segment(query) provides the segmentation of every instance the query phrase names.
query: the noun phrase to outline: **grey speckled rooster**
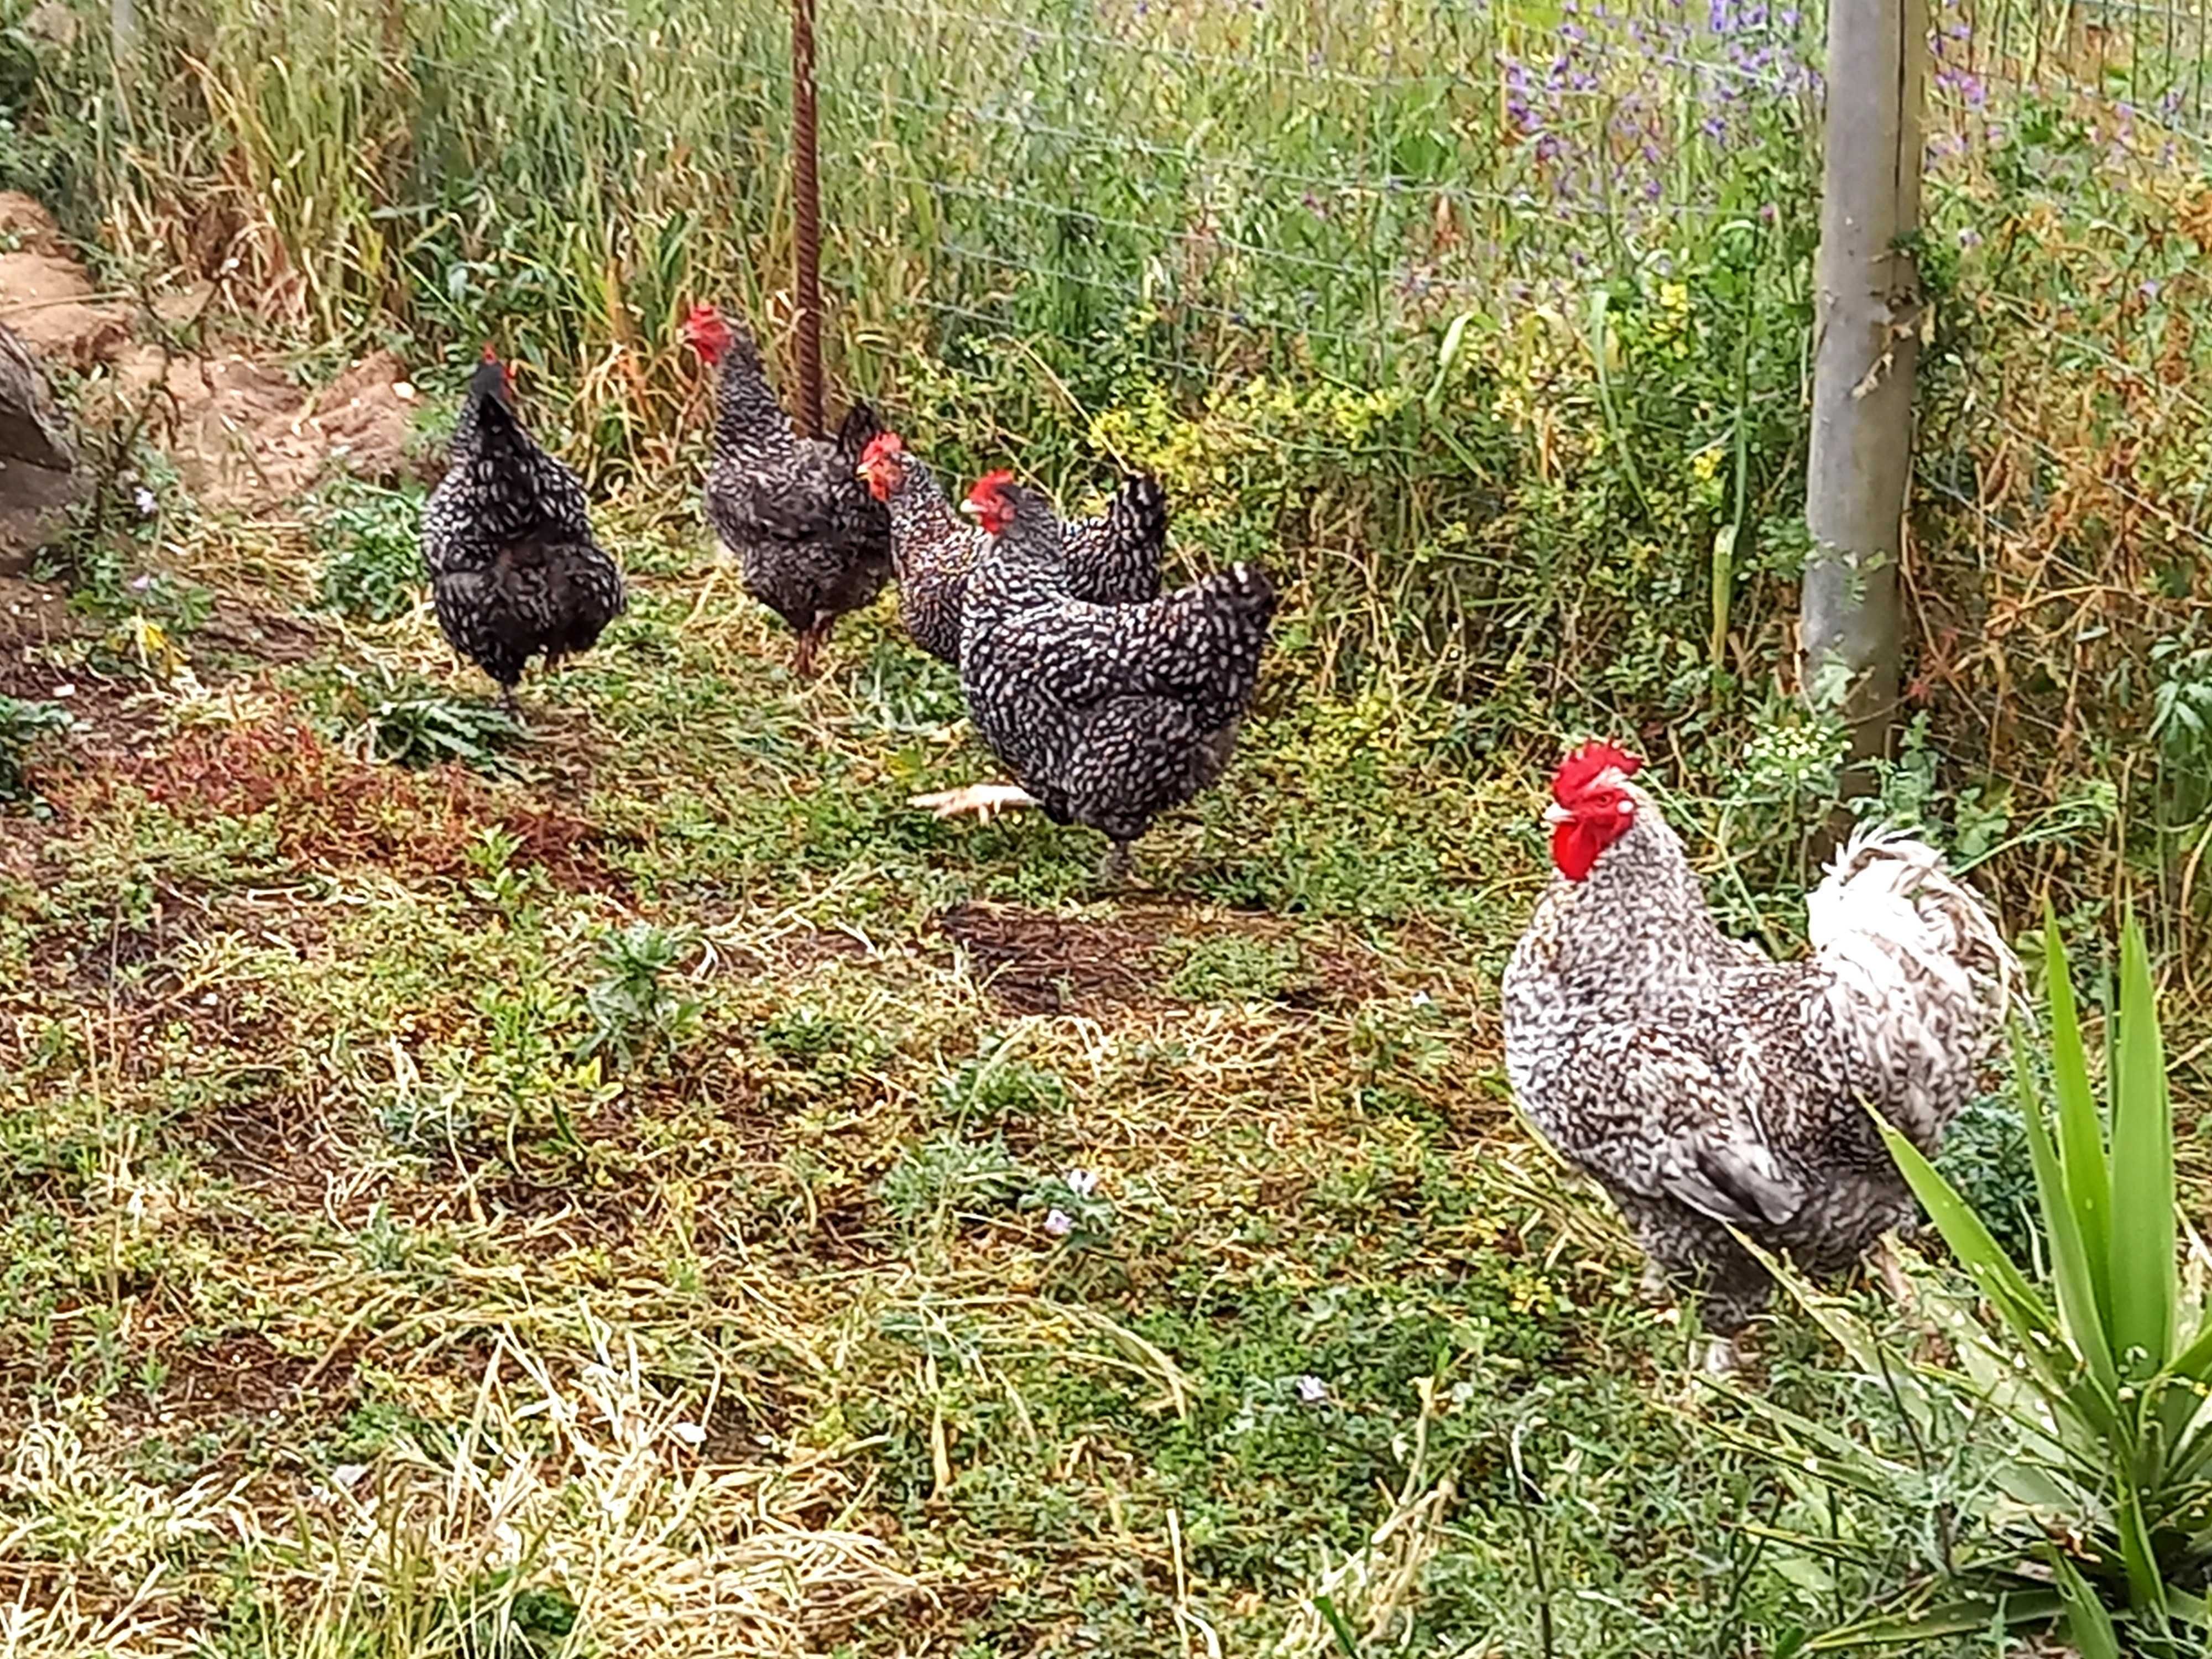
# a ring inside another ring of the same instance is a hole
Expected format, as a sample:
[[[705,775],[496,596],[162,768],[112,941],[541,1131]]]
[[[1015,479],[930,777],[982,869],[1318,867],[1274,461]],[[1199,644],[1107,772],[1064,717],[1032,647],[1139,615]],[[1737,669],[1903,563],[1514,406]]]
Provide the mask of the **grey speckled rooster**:
[[[425,504],[420,536],[439,623],[449,643],[498,683],[509,713],[515,712],[514,690],[531,656],[542,653],[550,669],[563,656],[589,650],[626,603],[617,566],[592,538],[582,484],[574,471],[544,451],[520,426],[514,411],[508,372],[487,346],[453,434],[448,470]]]
[[[1242,564],[1146,604],[1100,605],[1073,596],[1060,523],[1048,501],[1000,471],[980,479],[963,503],[989,535],[969,577],[959,655],[962,686],[978,732],[1020,786],[981,786],[969,792],[973,811],[1036,805],[1057,823],[1085,823],[1108,836],[1109,879],[1126,873],[1129,848],[1157,816],[1191,799],[1220,777],[1253,696],[1276,593],[1264,571]]]
[[[738,562],[745,591],[781,616],[798,635],[793,670],[806,676],[839,617],[872,603],[891,575],[888,514],[855,475],[860,453],[878,428],[874,413],[864,404],[853,404],[835,441],[801,438],[768,385],[757,344],[741,322],[733,327],[711,304],[694,307],[684,325],[685,340],[717,374],[717,417],[704,496],[708,516],[724,548]]]
[[[1683,848],[1649,795],[1629,781],[1642,763],[1604,744],[1588,744],[1559,768],[1549,811],[1556,874],[1511,958],[1502,985],[1507,1070],[1523,1112],[1550,1145],[1607,1188],[1648,1253],[1656,1279],[1704,1287],[1711,1369],[1725,1371],[1738,1361],[1735,1338],[1766,1303],[1770,1275],[1728,1231],[1731,1227],[1818,1276],[1846,1272],[1889,1230],[1913,1221],[1914,1204],[1866,1111],[1871,1105],[1927,1154],[1968,1098],[2017,989],[2019,967],[1992,915],[1924,843],[1890,831],[1863,828],[1839,851],[1808,902],[1810,957],[1783,964],[1719,932]]]

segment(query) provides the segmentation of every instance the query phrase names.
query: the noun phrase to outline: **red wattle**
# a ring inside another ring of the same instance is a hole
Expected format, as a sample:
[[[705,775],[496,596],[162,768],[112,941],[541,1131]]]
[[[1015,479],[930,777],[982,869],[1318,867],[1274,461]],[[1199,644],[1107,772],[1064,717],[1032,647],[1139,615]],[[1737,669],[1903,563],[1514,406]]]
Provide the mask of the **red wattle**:
[[[1555,824],[1553,832],[1553,857],[1556,868],[1570,880],[1579,882],[1586,878],[1601,849],[1593,836],[1587,835],[1577,823],[1570,820]]]

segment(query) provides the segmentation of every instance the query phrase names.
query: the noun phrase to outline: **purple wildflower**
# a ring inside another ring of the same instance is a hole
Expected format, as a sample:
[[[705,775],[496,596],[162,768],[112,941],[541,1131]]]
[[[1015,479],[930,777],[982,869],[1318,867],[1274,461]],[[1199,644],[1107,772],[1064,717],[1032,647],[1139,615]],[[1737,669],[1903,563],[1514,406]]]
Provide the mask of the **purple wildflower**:
[[[1073,1230],[1074,1221],[1066,1212],[1055,1207],[1049,1210],[1044,1220],[1044,1228],[1048,1234],[1056,1238],[1067,1237]]]
[[[1328,1399],[1329,1392],[1327,1383],[1318,1377],[1311,1375],[1303,1375],[1297,1379],[1296,1385],[1298,1396],[1302,1402],[1310,1406],[1321,1404]]]

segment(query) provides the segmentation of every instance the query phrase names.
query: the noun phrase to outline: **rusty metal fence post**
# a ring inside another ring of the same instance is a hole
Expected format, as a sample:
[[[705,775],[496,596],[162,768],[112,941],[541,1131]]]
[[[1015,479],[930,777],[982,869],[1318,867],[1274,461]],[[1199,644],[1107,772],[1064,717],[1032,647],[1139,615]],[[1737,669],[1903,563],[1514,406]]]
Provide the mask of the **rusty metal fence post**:
[[[824,425],[821,346],[820,234],[814,23],[814,0],[792,0],[793,182],[795,234],[794,277],[799,422],[807,436],[819,435]]]

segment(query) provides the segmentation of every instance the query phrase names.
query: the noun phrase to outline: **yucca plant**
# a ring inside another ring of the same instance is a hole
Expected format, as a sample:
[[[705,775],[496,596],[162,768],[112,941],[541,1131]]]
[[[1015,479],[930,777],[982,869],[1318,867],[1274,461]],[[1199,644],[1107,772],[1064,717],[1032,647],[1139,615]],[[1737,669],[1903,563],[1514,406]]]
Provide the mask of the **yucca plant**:
[[[2180,1273],[2171,1103],[2148,951],[2132,921],[2123,933],[2118,1017],[2108,1024],[2109,1138],[2092,1079],[2067,959],[2054,922],[2047,927],[2051,1099],[2045,1103],[2035,1057],[2016,1036],[2014,1060],[2039,1203],[2039,1251],[2050,1273],[2047,1289],[2026,1274],[1929,1161],[1883,1125],[1893,1157],[1979,1296],[1947,1296],[1930,1281],[1922,1310],[1942,1320],[1956,1360],[1919,1364],[1900,1357],[1844,1308],[1802,1291],[1800,1297],[1905,1414],[1909,1449],[1890,1452],[1762,1401],[1744,1401],[1775,1433],[1754,1437],[1808,1499],[1814,1486],[1940,1517],[1934,1558],[1911,1589],[1880,1597],[1875,1615],[1847,1621],[1803,1644],[1802,1652],[1918,1643],[2002,1627],[2057,1627],[2087,1659],[2133,1653],[2163,1659],[2203,1654],[2211,1629],[2204,1592],[2212,1564],[2212,1334],[2200,1289]],[[1826,1538],[1791,1535],[1807,1551],[1867,1567],[1873,1553],[1843,1547],[1836,1528]]]

